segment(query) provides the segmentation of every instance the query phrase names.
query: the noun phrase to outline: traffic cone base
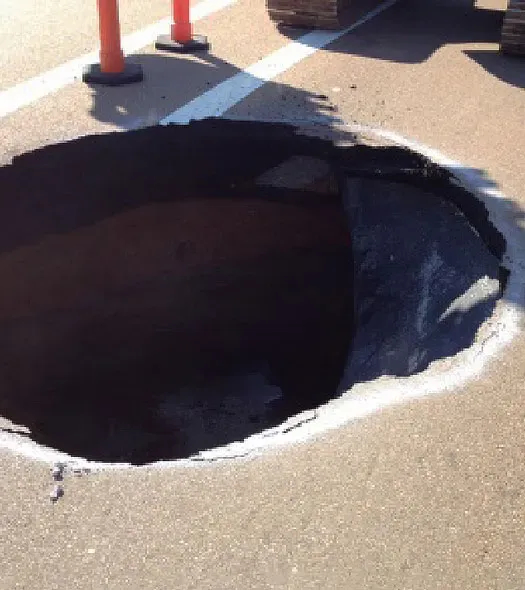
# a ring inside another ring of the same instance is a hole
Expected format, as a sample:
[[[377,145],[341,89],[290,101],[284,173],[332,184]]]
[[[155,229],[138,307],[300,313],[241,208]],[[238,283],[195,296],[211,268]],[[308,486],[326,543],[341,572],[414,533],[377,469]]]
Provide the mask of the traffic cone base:
[[[100,64],[93,64],[86,67],[83,73],[82,80],[88,84],[99,84],[111,86],[117,86],[139,82],[143,80],[143,73],[142,68],[139,64],[131,63],[125,63],[122,72],[102,72]]]
[[[194,35],[187,41],[181,42],[173,40],[170,35],[162,35],[157,38],[155,45],[156,50],[161,50],[173,52],[186,53],[201,50],[207,50],[211,47],[206,37],[201,35]]]
[[[143,81],[143,73],[140,65],[132,63],[126,63],[121,45],[118,0],[97,0],[99,20],[100,44],[100,63],[87,66],[84,70],[82,77],[83,82],[90,84],[98,84],[115,86]]]

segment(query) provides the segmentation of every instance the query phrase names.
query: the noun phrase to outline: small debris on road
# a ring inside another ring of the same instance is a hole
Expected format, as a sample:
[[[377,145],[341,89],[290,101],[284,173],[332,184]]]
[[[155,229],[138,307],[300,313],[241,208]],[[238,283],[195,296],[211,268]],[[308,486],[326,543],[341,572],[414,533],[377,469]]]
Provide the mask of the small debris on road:
[[[56,463],[51,470],[53,479],[55,481],[62,481],[64,477],[64,473],[65,465],[62,463]]]
[[[51,502],[55,503],[64,495],[64,491],[62,486],[60,485],[56,485],[50,494],[50,498]]]
[[[81,477],[82,475],[86,475],[90,473],[92,469],[85,467],[74,467],[72,470],[73,475],[77,477]]]

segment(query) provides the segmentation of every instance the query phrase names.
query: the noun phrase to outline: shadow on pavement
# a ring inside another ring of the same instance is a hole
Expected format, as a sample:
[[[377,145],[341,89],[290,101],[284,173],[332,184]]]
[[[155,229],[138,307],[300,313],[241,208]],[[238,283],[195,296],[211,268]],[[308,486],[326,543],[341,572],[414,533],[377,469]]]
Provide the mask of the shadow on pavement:
[[[491,74],[510,85],[514,86],[520,89],[525,89],[525,61],[523,57],[505,55],[496,50],[465,50],[464,53]]]
[[[142,65],[144,73],[144,82],[118,87],[109,87],[98,85],[91,85],[93,103],[90,114],[99,121],[110,123],[129,130],[156,124],[161,119],[196,96],[239,72],[239,69],[204,50],[193,55],[179,55],[160,52],[149,54],[134,54],[126,59]]]
[[[153,54],[137,54],[130,56],[129,60],[143,65],[145,78],[142,83],[128,86],[118,87],[91,86],[93,103],[90,114],[99,121],[115,124],[124,129],[130,130],[154,125],[168,115],[203,93],[241,72],[240,69],[208,52],[197,53],[193,56],[172,55],[160,52]],[[243,84],[257,88],[264,85],[265,93],[272,93],[268,99],[274,112],[281,104],[288,118],[295,112],[301,112],[302,116],[318,117],[327,123],[338,121],[335,108],[324,95],[318,95],[280,83],[266,82],[245,72]]]
[[[474,7],[471,0],[401,0],[372,21],[331,44],[326,50],[332,52],[346,53],[373,59],[404,63],[422,63],[440,48],[450,44],[473,43],[499,43],[503,11]],[[282,33],[293,32],[292,28],[282,27]]]

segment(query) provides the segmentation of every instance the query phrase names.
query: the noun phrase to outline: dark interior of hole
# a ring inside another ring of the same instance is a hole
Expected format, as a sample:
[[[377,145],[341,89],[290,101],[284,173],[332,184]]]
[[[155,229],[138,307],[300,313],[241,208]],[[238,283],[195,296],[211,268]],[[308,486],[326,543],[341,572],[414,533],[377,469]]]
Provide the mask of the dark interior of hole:
[[[410,152],[396,148],[337,148],[330,142],[297,134],[291,126],[211,120],[182,127],[157,128],[85,138],[24,155],[0,170],[0,220],[0,274],[4,288],[0,298],[0,414],[29,428],[33,440],[88,459],[140,463],[190,456],[200,450],[239,440],[334,397],[351,345],[354,323],[351,241],[338,185],[291,188],[257,185],[256,178],[295,156],[308,156],[329,163],[330,172],[340,184],[345,175],[376,176],[422,185],[438,193],[444,184],[494,252],[500,255],[505,243],[487,220],[486,210],[466,192],[449,186],[447,175]]]
[[[239,130],[229,136],[218,133],[200,137],[198,125],[193,135],[185,128],[161,129],[84,139],[23,156],[2,172],[6,232],[2,232],[3,250],[0,271],[10,284],[1,296],[0,341],[2,394],[1,414],[28,427],[34,440],[88,459],[139,463],[188,456],[206,448],[238,440],[330,399],[335,393],[349,349],[352,330],[352,272],[350,238],[338,193],[256,186],[256,176],[301,151],[288,131],[276,141],[269,126],[255,138]],[[304,140],[323,156],[330,146],[318,141]]]

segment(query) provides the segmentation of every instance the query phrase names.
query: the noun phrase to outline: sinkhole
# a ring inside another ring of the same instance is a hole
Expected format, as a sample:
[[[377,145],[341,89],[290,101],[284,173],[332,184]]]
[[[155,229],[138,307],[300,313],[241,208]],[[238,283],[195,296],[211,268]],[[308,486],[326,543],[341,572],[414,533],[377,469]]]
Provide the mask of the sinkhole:
[[[352,135],[341,141],[288,125],[211,119],[184,126],[155,127],[129,132],[86,137],[19,156],[0,170],[0,411],[5,429],[22,432],[36,442],[87,460],[138,464],[189,457],[283,424],[288,418],[327,403],[359,382],[387,375],[406,376],[425,369],[433,361],[453,355],[472,343],[481,324],[492,312],[506,278],[499,263],[506,243],[489,221],[485,207],[440,168],[405,148],[362,144]]]

